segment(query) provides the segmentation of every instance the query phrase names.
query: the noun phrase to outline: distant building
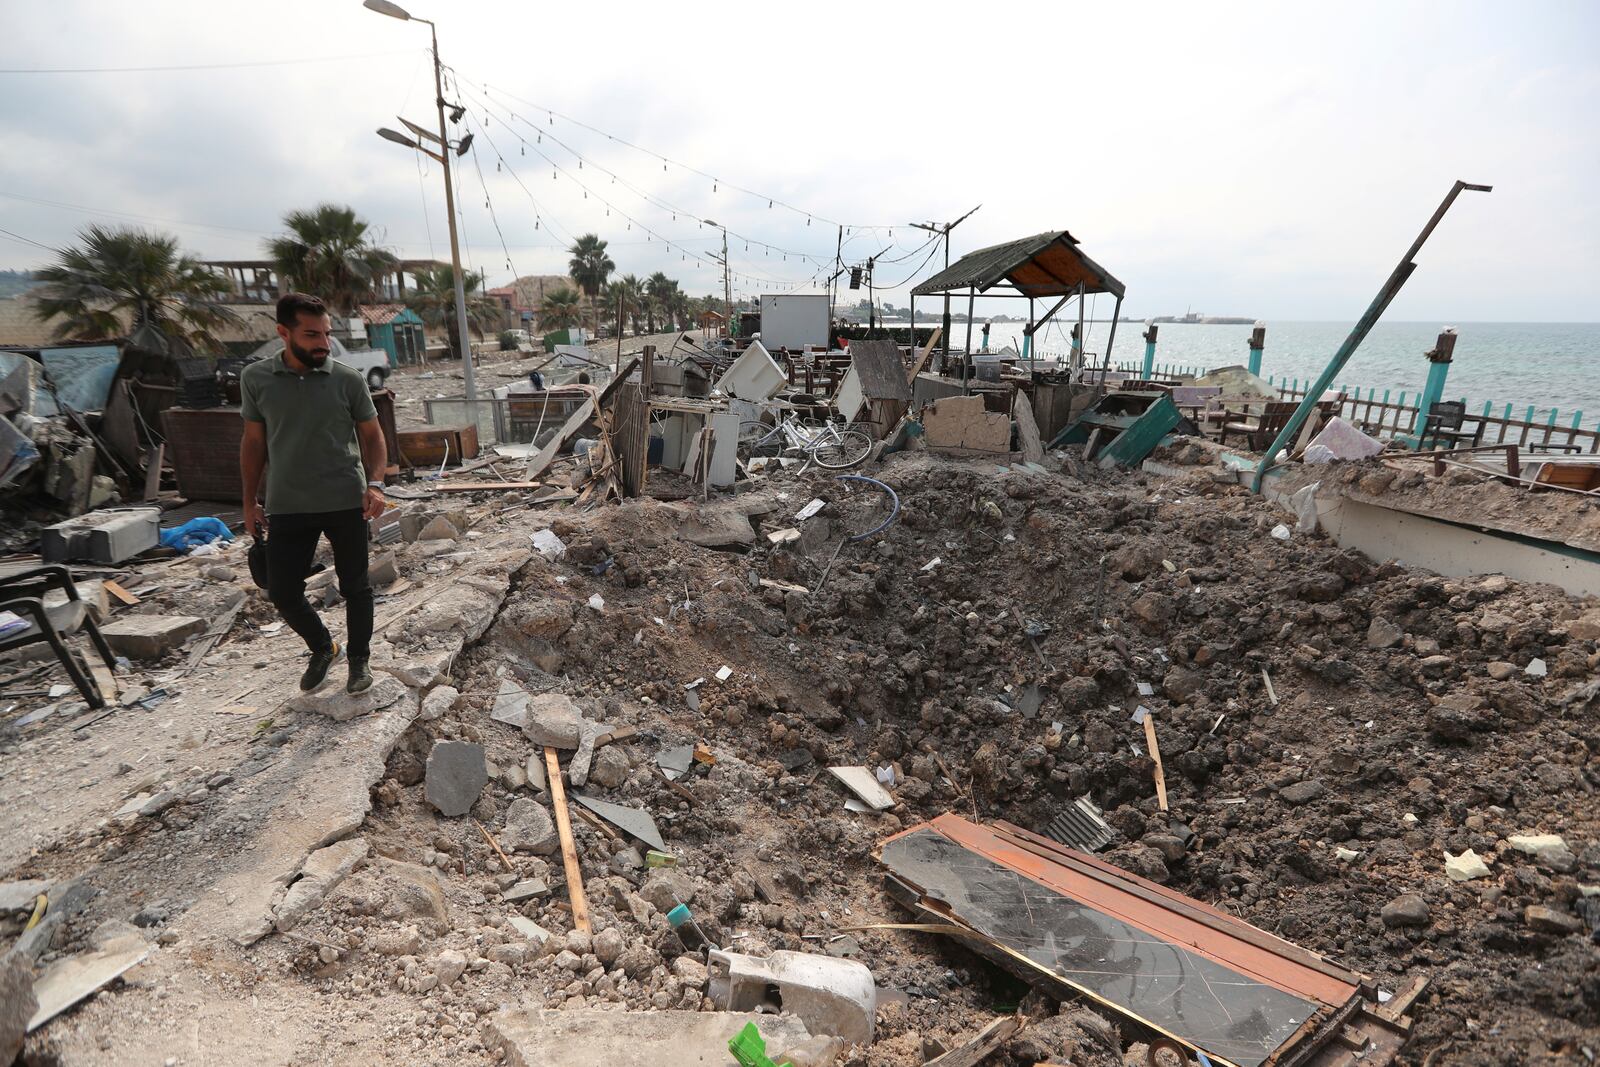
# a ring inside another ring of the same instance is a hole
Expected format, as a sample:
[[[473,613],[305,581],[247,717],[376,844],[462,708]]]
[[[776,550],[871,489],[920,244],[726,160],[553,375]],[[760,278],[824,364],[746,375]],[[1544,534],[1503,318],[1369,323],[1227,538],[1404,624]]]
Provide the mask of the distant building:
[[[373,349],[382,349],[387,353],[391,367],[424,363],[426,356],[426,342],[423,320],[410,308],[400,304],[361,305],[358,312],[365,325],[368,342]]]

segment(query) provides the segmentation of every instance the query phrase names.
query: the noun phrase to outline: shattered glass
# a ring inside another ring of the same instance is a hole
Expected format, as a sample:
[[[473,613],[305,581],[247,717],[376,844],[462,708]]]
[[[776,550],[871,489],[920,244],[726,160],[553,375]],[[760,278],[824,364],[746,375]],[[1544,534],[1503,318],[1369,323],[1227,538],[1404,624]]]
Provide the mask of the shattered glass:
[[[925,827],[888,841],[881,856],[890,871],[922,890],[926,897],[944,903],[961,920],[993,940],[1027,957],[1034,965],[1092,993],[1199,1048],[1245,1067],[1258,1067],[1318,1010],[1319,1004],[1262,983],[1042,885]]]

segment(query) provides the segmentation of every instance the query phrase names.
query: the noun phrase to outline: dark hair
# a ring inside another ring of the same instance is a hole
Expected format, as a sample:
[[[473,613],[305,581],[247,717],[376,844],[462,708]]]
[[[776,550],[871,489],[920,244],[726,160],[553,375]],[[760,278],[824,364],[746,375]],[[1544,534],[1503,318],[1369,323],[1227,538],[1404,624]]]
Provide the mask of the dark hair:
[[[292,329],[297,325],[298,314],[304,313],[316,316],[327,315],[329,310],[323,300],[315,296],[297,292],[291,292],[279,298],[276,307],[276,321],[279,325]]]

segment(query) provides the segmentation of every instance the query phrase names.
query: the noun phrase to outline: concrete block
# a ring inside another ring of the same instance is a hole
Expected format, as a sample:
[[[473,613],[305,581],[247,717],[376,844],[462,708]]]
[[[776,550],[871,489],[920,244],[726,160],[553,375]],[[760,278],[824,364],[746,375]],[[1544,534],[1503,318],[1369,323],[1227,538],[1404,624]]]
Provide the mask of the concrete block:
[[[94,511],[47,527],[40,531],[42,558],[48,562],[83,560],[106,564],[119,562],[157,545],[159,536],[160,508],[136,507]]]
[[[581,742],[582,717],[581,712],[571,698],[559,693],[545,693],[529,697],[525,709],[526,717],[523,724],[524,734],[537,746],[547,746],[562,749],[576,749]]]
[[[103,624],[109,615],[110,611],[109,595],[100,580],[74,583],[79,599],[87,604],[90,618],[98,624]],[[53,607],[63,603],[69,599],[68,595],[59,589],[51,592],[43,599],[46,607]]]
[[[462,815],[470,810],[489,780],[483,746],[475,743],[452,741],[441,741],[434,744],[426,763],[425,776],[425,795],[428,802],[447,818]]]
[[[112,621],[100,628],[109,646],[115,654],[134,660],[156,659],[177,648],[206,629],[206,619],[188,616],[145,615],[128,615]]]

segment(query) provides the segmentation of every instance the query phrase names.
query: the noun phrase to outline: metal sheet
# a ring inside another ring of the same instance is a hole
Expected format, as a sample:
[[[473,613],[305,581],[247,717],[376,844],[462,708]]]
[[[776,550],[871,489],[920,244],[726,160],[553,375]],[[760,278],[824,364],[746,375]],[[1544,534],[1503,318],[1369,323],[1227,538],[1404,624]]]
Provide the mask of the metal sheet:
[[[1070,853],[1077,866],[1048,859],[1011,834],[948,815],[892,838],[882,846],[881,861],[898,878],[915,886],[934,909],[973,928],[1044,974],[1066,982],[1208,1054],[1245,1067],[1261,1065],[1324,1006],[1344,1005],[1356,992],[1356,986],[1323,974],[1292,956],[1303,952],[1283,941],[1281,955],[1270,945],[1277,940],[1219,912],[1197,920],[1201,905],[1078,853]],[[1239,937],[1218,929],[1230,923],[1238,928]]]

